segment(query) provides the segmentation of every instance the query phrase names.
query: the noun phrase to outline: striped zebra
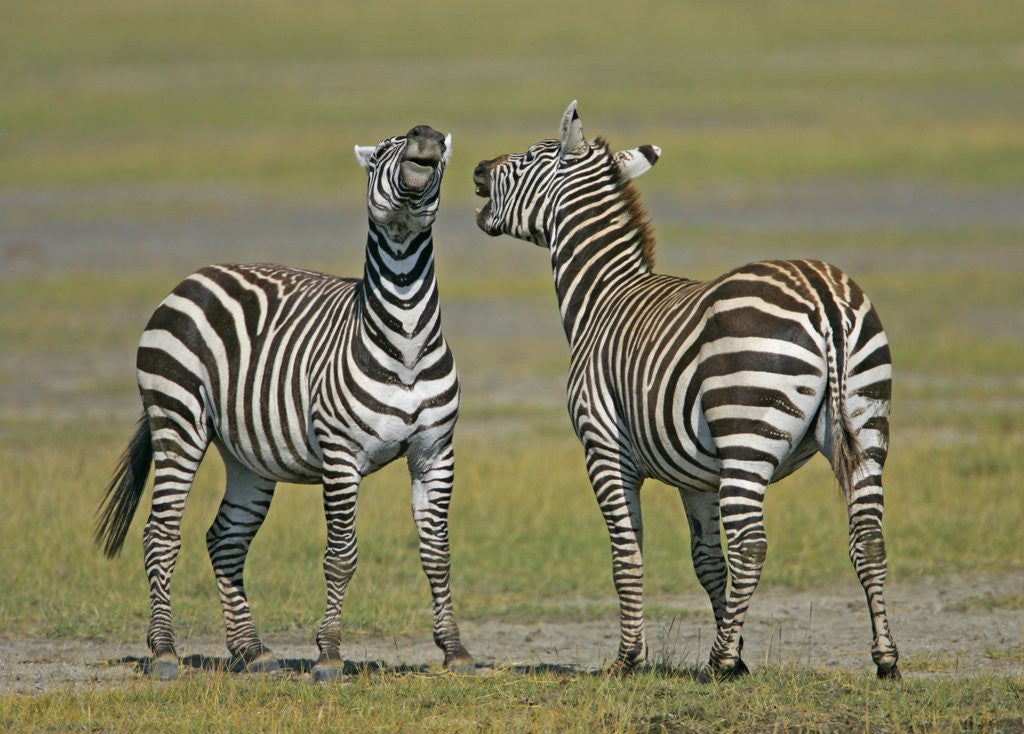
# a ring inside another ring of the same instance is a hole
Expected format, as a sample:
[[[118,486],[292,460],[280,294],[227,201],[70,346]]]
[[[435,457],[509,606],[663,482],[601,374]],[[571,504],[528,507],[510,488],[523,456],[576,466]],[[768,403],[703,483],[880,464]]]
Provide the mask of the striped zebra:
[[[277,482],[322,483],[328,540],[323,563],[327,589],[326,612],[316,638],[320,656],[313,669],[314,679],[332,679],[342,671],[340,610],[357,561],[355,521],[358,488],[363,477],[404,455],[412,481],[412,510],[419,537],[419,554],[433,597],[433,634],[447,668],[469,671],[474,661],[462,645],[452,606],[447,516],[454,475],[453,436],[459,405],[459,386],[453,357],[441,331],[431,227],[437,212],[441,180],[452,142],[428,126],[416,126],[406,135],[387,138],[375,147],[355,146],[356,159],[368,173],[368,235],[363,279],[350,279],[275,265],[217,265],[201,269],[180,283],[155,311],[143,332],[137,355],[137,377],[145,411],[107,489],[95,536],[110,558],[120,552],[153,461],[155,468],[152,509],[142,537],[152,607],[148,638],[155,676],[172,679],[178,673],[168,589],[180,545],[180,522],[192,480],[211,442],[224,460],[227,478],[224,498],[206,538],[222,604],[228,649],[249,670],[275,671],[280,665],[256,633],[242,582],[247,551],[268,512]]]
[[[842,489],[849,516],[849,553],[867,598],[873,632],[872,656],[880,678],[899,678],[897,650],[890,633],[883,598],[886,558],[881,525],[883,505],[881,474],[887,451],[891,364],[886,337],[876,312],[860,288],[836,267],[817,261],[777,261],[749,264],[707,283],[653,273],[654,238],[631,180],[652,168],[661,152],[652,145],[613,154],[604,140],[586,141],[574,101],[562,117],[559,139],[539,141],[524,152],[481,162],[474,171],[477,194],[487,200],[477,212],[478,226],[489,235],[508,234],[549,249],[560,313],[571,353],[567,392],[570,417],[585,454],[586,468],[610,536],[613,577],[620,604],[620,643],[613,671],[626,673],[646,658],[642,600],[643,574],[640,487],[646,477],[677,487],[689,522],[694,569],[711,602],[718,628],[708,664],[699,671],[701,681],[747,673],[741,654],[741,626],[767,554],[763,504],[767,485],[795,471],[818,451],[829,459]],[[719,523],[726,534],[727,554],[723,558]]]

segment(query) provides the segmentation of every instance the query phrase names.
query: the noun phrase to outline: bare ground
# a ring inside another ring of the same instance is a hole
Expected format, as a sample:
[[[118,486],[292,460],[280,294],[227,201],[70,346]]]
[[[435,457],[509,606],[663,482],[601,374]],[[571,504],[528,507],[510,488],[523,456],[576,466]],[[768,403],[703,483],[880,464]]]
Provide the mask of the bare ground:
[[[888,585],[891,623],[901,654],[901,667],[906,678],[930,676],[1024,675],[1024,611],[1019,606],[1024,577],[1019,575],[951,576]],[[746,625],[744,658],[753,670],[765,665],[872,672],[867,611],[858,585],[851,583],[822,592],[791,592],[769,589],[757,593]],[[599,671],[616,652],[617,619],[612,615],[586,622],[530,621],[467,621],[462,624],[464,642],[476,657],[478,675],[504,668],[577,674]],[[120,682],[142,676],[148,668],[148,653],[140,631],[139,643],[67,639],[0,638],[0,693],[36,693],[96,687],[116,687]],[[649,660],[685,675],[706,658],[714,629],[705,598],[696,595],[657,600],[658,609],[679,609],[679,615],[662,614],[648,622]],[[429,636],[358,638],[344,644],[348,674],[385,670],[396,673],[439,670],[441,656]],[[315,655],[312,629],[267,636],[268,643],[285,665],[283,675],[308,679]],[[196,675],[205,670],[231,667],[222,638],[204,637],[180,641],[184,675]]]

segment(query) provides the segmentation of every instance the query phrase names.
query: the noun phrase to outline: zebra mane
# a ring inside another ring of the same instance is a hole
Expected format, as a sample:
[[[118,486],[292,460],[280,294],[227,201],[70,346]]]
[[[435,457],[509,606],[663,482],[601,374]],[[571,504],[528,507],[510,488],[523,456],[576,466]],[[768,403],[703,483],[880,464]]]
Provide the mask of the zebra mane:
[[[642,201],[641,196],[629,177],[624,174],[612,156],[609,145],[603,137],[596,137],[595,144],[604,150],[607,155],[609,170],[616,187],[626,205],[629,218],[629,226],[636,229],[641,239],[641,255],[649,270],[653,271],[655,263],[655,254],[656,242],[652,226],[649,220],[647,211]]]

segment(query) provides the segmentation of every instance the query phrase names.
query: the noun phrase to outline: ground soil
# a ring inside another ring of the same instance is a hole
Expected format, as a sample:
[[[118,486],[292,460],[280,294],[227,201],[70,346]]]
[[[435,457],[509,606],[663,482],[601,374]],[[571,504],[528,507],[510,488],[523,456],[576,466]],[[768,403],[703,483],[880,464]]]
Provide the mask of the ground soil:
[[[987,674],[1024,676],[1024,612],[1019,608],[1004,608],[991,601],[1020,593],[1024,580],[1020,575],[969,576],[924,579],[888,585],[891,624],[900,650],[904,678]],[[872,672],[867,610],[859,587],[854,583],[823,591],[796,592],[768,589],[758,591],[746,623],[744,657],[753,671],[765,665]],[[464,621],[463,639],[477,660],[477,674],[489,674],[510,666],[524,673],[532,670],[576,674],[599,671],[614,654],[617,643],[617,619],[612,615],[586,622],[534,621]],[[0,693],[35,693],[117,685],[145,674],[149,655],[141,637],[134,643],[92,640],[0,638]],[[713,630],[705,599],[696,595],[658,601],[660,616],[647,622],[650,661],[685,675],[706,658]],[[370,637],[350,640],[343,646],[349,675],[366,669],[405,672],[439,670],[441,655],[428,635],[408,637]],[[266,640],[285,665],[282,675],[308,679],[315,653],[312,629],[269,635]],[[197,675],[208,669],[230,666],[222,637],[200,637],[179,642],[184,675]],[[665,609],[679,609],[678,617],[663,613]]]

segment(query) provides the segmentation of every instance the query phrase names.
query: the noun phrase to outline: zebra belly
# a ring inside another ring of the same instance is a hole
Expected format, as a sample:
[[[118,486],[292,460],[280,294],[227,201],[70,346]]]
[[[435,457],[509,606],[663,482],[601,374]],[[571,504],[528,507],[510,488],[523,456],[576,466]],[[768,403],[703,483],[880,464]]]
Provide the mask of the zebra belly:
[[[326,435],[331,444],[352,446],[352,456],[365,476],[407,454],[412,461],[433,456],[436,448],[450,442],[456,418],[431,425],[427,421],[440,411],[435,409],[424,415],[426,419],[410,424],[395,416],[377,416],[370,427],[370,432],[355,427],[345,431],[330,431]],[[242,464],[261,476],[278,481],[298,483],[316,483],[321,481],[324,463],[322,454],[315,440],[309,442],[307,433],[303,451],[296,451],[289,445],[275,445],[273,451],[268,444],[258,447],[249,442],[235,441],[220,436],[217,443]],[[452,406],[446,406],[448,414],[452,412]]]
[[[214,420],[214,428],[217,434],[217,443],[221,451],[226,451],[241,464],[262,477],[276,481],[299,483],[315,483],[320,481],[322,474],[322,458],[310,442],[308,429],[301,430],[301,434],[286,437],[283,432],[261,433],[261,440],[253,440],[251,432],[241,431],[230,421]],[[304,421],[304,425],[308,426],[308,421]]]
[[[717,456],[706,456],[698,449],[697,444],[685,436],[676,436],[675,441],[679,443],[675,445],[667,441],[656,446],[637,447],[633,450],[643,470],[644,475],[670,485],[700,491],[717,491],[719,483],[720,462]],[[678,451],[678,444],[682,445],[682,451]]]

